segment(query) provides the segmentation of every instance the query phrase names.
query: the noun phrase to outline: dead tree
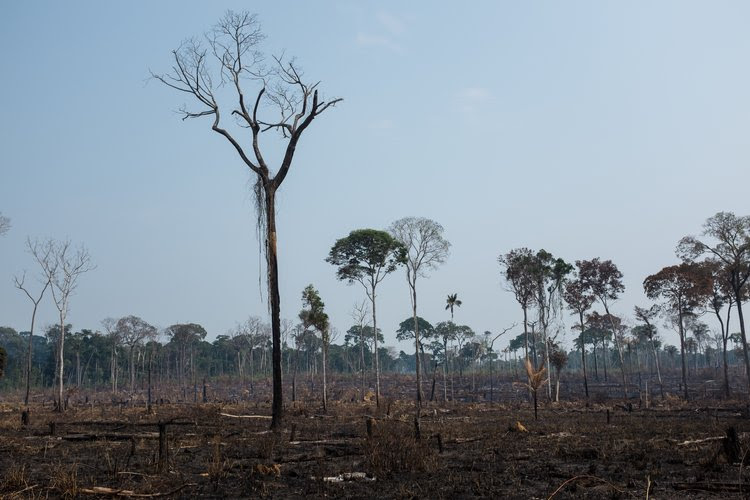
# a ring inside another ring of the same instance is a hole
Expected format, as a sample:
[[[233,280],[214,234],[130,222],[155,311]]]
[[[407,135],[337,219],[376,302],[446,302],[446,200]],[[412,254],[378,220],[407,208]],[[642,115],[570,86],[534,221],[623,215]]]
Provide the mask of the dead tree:
[[[34,332],[36,315],[39,305],[51,283],[50,276],[45,273],[42,282],[43,286],[37,297],[33,296],[30,292],[25,282],[26,274],[25,271],[20,278],[14,277],[14,285],[27,296],[33,305],[27,351],[26,376],[26,386],[24,400],[24,405],[28,407],[32,367],[33,351],[33,336]],[[37,262],[43,270],[50,267],[51,253],[52,249],[51,245],[45,243],[33,242],[27,238],[27,248]]]
[[[264,246],[267,270],[268,299],[270,304],[272,335],[272,375],[273,381],[272,428],[278,428],[282,421],[282,389],[280,303],[277,252],[277,236],[275,207],[276,193],[289,172],[300,137],[314,119],[342,99],[326,100],[319,95],[318,84],[304,80],[302,73],[294,61],[274,56],[271,68],[263,66],[263,55],[256,49],[264,37],[256,17],[246,12],[236,13],[229,11],[210,32],[204,35],[206,46],[198,39],[189,40],[173,51],[174,64],[170,73],[152,75],[156,80],[173,89],[191,96],[197,101],[198,108],[193,110],[182,109],[183,119],[213,116],[212,130],[225,138],[236,151],[242,161],[256,176],[254,191],[256,205],[259,242]],[[283,157],[275,176],[266,161],[260,146],[261,135],[269,131],[279,132],[286,146]],[[235,92],[235,103],[230,107],[229,114],[237,120],[242,136],[228,130],[222,122],[222,113],[227,110],[219,103],[218,89],[225,84]],[[278,109],[279,116],[271,121],[258,116],[263,104],[270,104]],[[257,89],[253,100],[246,101],[244,86],[249,82],[256,83]],[[242,140],[249,130],[250,153]],[[211,60],[219,66],[215,69],[211,67]]]
[[[53,300],[59,314],[60,330],[57,346],[57,379],[56,409],[60,412],[64,410],[64,358],[65,320],[69,311],[69,301],[77,286],[80,275],[94,269],[89,253],[83,246],[74,250],[69,240],[58,242],[48,240],[40,245],[48,249],[50,258],[45,261],[40,261],[46,279],[50,280]]]
[[[417,387],[416,395],[417,407],[417,422],[419,418],[419,408],[423,401],[422,386],[422,374],[420,370],[420,348],[419,323],[417,313],[417,295],[416,286],[418,277],[427,277],[427,271],[436,269],[448,258],[450,243],[442,236],[443,228],[440,224],[432,220],[424,218],[407,217],[394,222],[388,231],[406,248],[405,266],[407,282],[409,286],[414,326],[415,346],[416,379]]]

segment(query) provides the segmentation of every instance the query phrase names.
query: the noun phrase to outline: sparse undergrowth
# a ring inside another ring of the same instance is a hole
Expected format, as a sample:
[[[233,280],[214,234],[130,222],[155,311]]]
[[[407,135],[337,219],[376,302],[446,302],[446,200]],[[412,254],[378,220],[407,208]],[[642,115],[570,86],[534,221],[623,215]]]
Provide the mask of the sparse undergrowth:
[[[451,498],[482,497],[527,498],[533,497],[578,498],[645,497],[647,489],[652,498],[732,496],[750,490],[750,476],[742,462],[750,448],[750,430],[745,402],[706,400],[688,403],[676,398],[654,401],[649,408],[618,401],[541,404],[536,422],[531,401],[424,404],[421,420],[421,439],[415,439],[413,403],[390,397],[377,408],[374,402],[331,401],[325,414],[316,403],[297,402],[288,406],[286,427],[277,433],[268,431],[270,406],[266,403],[155,405],[150,415],[145,408],[98,404],[75,407],[61,416],[37,404],[31,410],[33,419],[27,427],[20,426],[20,406],[4,405],[0,413],[0,498],[71,498],[92,492],[99,495],[166,495],[173,497],[262,497],[283,498],[316,497],[375,498],[392,497]],[[160,461],[158,422],[169,422],[164,441],[166,456]],[[729,448],[723,443],[729,427],[736,429],[737,441]],[[56,422],[54,435],[50,435],[52,421]]]

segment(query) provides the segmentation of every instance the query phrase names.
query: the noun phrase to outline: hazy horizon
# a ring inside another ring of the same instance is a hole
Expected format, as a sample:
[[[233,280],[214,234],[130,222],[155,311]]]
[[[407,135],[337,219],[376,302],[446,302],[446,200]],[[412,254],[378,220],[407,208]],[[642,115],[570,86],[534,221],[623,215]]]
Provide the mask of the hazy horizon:
[[[441,223],[452,246],[447,262],[418,283],[419,314],[433,324],[450,319],[444,299],[455,292],[463,302],[454,319],[480,334],[518,325],[499,345],[521,332],[522,311],[503,284],[497,257],[516,247],[543,248],[566,260],[611,259],[623,273],[626,290],[611,312],[632,320],[633,305],[650,305],[642,290],[643,278],[679,261],[673,251],[681,236],[700,233],[704,220],[722,210],[747,215],[750,102],[748,4],[744,2],[524,3],[475,2],[461,8],[428,2],[366,4],[330,1],[311,3],[253,2],[266,37],[263,49],[296,57],[310,80],[318,81],[325,97],[343,97],[343,103],[316,119],[302,137],[293,166],[279,193],[277,205],[282,318],[297,320],[303,288],[311,282],[319,291],[342,343],[354,304],[365,299],[363,288],[335,280],[335,268],[324,261],[335,240],[358,228],[384,229],[401,217],[421,215]],[[252,315],[268,318],[251,190],[252,176],[226,141],[210,130],[210,118],[181,121],[175,110],[190,100],[150,79],[148,73],[169,71],[171,52],[182,40],[208,30],[226,10],[247,8],[244,2],[62,3],[49,2],[0,4],[0,37],[7,68],[2,82],[0,211],[13,225],[0,242],[0,325],[28,331],[31,312],[30,301],[13,286],[12,276],[38,271],[25,249],[26,237],[67,239],[87,247],[98,269],[82,276],[67,319],[75,329],[99,329],[102,318],[135,315],[161,328],[180,322],[201,323],[212,339]],[[411,312],[405,274],[398,270],[378,287],[378,323],[388,344],[410,353],[414,346],[396,342],[395,329]],[[36,322],[40,327],[56,322],[56,310],[47,297]],[[573,318],[565,310],[566,345],[571,345]],[[673,345],[678,336],[659,322],[660,333]],[[268,143],[269,158],[278,161],[278,151]]]

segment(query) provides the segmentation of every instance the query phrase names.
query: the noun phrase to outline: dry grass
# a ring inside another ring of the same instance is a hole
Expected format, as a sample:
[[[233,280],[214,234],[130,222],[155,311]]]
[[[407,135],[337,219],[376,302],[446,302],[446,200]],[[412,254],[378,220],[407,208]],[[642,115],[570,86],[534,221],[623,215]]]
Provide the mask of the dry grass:
[[[213,446],[211,458],[208,462],[207,467],[207,475],[214,485],[218,485],[219,482],[227,477],[228,463],[226,460],[222,459],[221,446],[221,435],[216,435],[211,446]]]
[[[25,464],[12,463],[4,473],[0,482],[0,488],[4,491],[11,491],[26,488],[29,486],[29,481],[28,472]]]
[[[78,465],[75,463],[71,465],[65,465],[61,463],[53,467],[50,473],[50,481],[49,485],[51,489],[58,491],[63,498],[74,498],[79,494],[78,475]]]
[[[373,475],[379,478],[392,473],[415,472],[431,472],[437,465],[437,454],[435,448],[430,446],[426,440],[415,440],[412,430],[405,426],[390,426],[380,425],[374,427],[372,438],[368,438],[364,450],[366,466]]]

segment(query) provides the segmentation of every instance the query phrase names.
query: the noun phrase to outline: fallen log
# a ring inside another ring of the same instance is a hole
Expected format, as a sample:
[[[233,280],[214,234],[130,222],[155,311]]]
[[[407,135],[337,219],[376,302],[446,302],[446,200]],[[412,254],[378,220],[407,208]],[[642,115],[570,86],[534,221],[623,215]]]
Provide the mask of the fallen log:
[[[236,415],[220,412],[219,415],[226,417],[233,418],[260,419],[271,419],[272,417],[273,416],[259,415]]]
[[[131,490],[117,489],[95,486],[91,488],[81,488],[77,490],[77,493],[99,495],[104,495],[120,497],[151,498],[170,496],[189,486],[195,486],[195,483],[186,483],[171,491],[159,493],[136,493]]]
[[[85,441],[108,440],[118,441],[119,440],[148,439],[159,439],[159,432],[150,432],[148,433],[131,434],[123,433],[105,433],[83,434],[72,434],[61,436],[62,439],[68,441]]]

